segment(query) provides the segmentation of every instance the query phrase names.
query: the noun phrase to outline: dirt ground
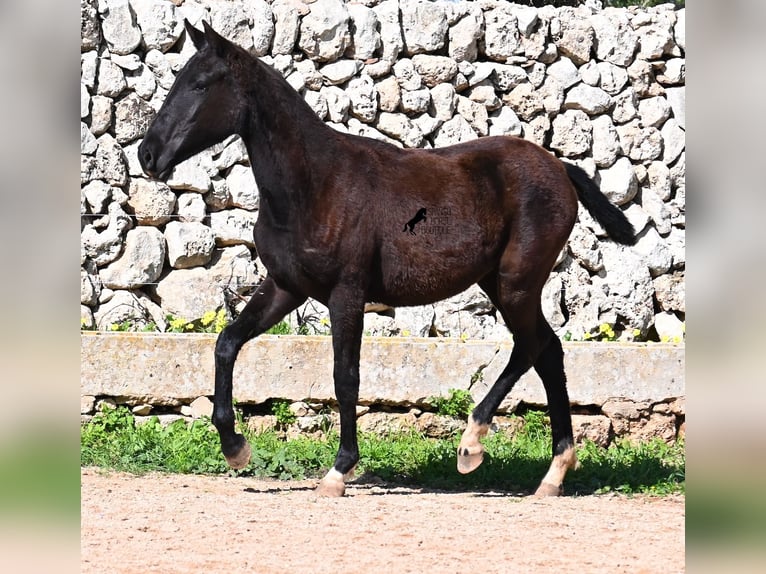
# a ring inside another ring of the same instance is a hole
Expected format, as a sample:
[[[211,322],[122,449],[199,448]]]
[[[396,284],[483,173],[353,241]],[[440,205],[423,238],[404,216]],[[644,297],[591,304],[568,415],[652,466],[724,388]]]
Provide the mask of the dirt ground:
[[[285,482],[246,478],[155,474],[142,477],[83,468],[81,475],[81,573],[87,573],[306,573],[465,573],[554,572],[670,574],[684,571],[684,498],[610,495],[540,499],[495,492],[438,492],[372,483],[349,484],[343,499],[318,498],[312,491],[317,481]]]

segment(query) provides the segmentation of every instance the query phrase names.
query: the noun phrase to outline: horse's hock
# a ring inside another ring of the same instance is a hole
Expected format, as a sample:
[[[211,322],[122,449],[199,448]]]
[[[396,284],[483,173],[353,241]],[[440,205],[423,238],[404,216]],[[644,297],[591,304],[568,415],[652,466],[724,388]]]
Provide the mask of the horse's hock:
[[[606,447],[616,436],[641,441],[657,437],[670,442],[685,430],[684,346],[670,344],[567,343],[564,347],[576,440],[589,439]],[[468,341],[441,339],[365,338],[362,348],[359,429],[377,433],[414,428],[429,436],[446,436],[462,430],[464,422],[434,414],[431,397],[447,395],[450,389],[467,389],[480,400],[507,360],[513,344],[509,341]],[[89,419],[103,403],[128,406],[139,417],[158,416],[163,422],[211,414],[214,335],[95,333],[82,336],[81,387],[83,420]],[[275,427],[275,417],[268,415],[272,399],[288,400],[297,419],[287,433],[320,433],[338,422],[332,383],[331,341],[329,337],[263,336],[247,344],[240,353],[235,371],[235,396],[240,406],[261,416],[253,416],[248,423],[256,429]],[[507,415],[520,410],[545,408],[546,399],[538,376],[530,371],[515,385],[494,420],[494,426],[513,433],[516,422]]]
[[[685,246],[685,12],[666,5],[648,9],[535,8],[502,2],[389,0],[359,4],[322,0],[310,4],[257,0],[246,2],[107,2],[108,9],[99,13],[96,0],[81,0],[81,113],[82,317],[85,327],[102,329],[126,321],[138,326],[152,322],[164,327],[166,314],[192,319],[223,306],[237,307],[263,275],[253,250],[252,228],[258,216],[258,194],[241,141],[235,137],[177,166],[167,184],[144,179],[135,150],[178,71],[194,50],[182,31],[184,17],[197,26],[203,19],[277,68],[325,121],[338,129],[385,140],[405,147],[438,147],[488,135],[519,134],[582,166],[626,213],[639,235],[637,246],[628,249],[600,240],[604,232],[584,211],[544,290],[544,312],[557,333],[578,339],[607,323],[628,337],[683,338]],[[507,332],[488,300],[477,288],[433,306],[396,310],[395,316],[368,316],[366,331],[374,335],[408,334],[493,339]],[[603,411],[622,412],[630,430],[665,415],[662,398],[633,420],[631,408],[604,402]],[[316,327],[326,310],[312,302],[300,314]],[[448,215],[429,213],[421,225],[449,225]],[[615,433],[621,424],[609,417]]]

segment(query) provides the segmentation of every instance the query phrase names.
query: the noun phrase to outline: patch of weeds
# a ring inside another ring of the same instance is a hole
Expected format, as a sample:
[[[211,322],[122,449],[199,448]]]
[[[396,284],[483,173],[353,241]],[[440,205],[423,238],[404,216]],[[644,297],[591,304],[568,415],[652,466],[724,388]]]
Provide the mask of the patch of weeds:
[[[290,408],[290,403],[287,401],[274,401],[271,407],[272,414],[276,417],[277,425],[283,429],[291,425],[297,420],[297,416]]]
[[[458,389],[449,389],[447,397],[437,396],[428,398],[428,402],[436,409],[437,414],[448,416],[465,420],[471,412],[474,405],[472,396],[468,390]]]

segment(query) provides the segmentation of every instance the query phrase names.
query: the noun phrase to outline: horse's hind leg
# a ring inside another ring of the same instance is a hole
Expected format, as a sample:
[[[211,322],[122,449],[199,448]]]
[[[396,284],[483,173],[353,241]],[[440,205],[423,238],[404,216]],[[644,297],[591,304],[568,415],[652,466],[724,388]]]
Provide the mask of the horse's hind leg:
[[[483,447],[479,440],[487,433],[491,419],[502,401],[516,382],[533,365],[543,381],[548,399],[553,433],[553,460],[547,474],[536,491],[536,495],[558,495],[567,469],[576,467],[577,463],[574,447],[561,344],[542,314],[540,306],[540,289],[513,289],[512,276],[493,276],[481,281],[480,285],[500,311],[514,336],[514,346],[508,363],[498,379],[472,413],[458,449],[458,470],[464,473],[470,472],[481,464],[483,457]]]
[[[557,337],[552,336],[540,354],[534,366],[544,385],[547,397],[552,428],[553,450],[553,458],[548,471],[536,491],[536,496],[549,496],[562,494],[564,476],[569,469],[576,469],[579,465],[575,451],[568,394],[566,387],[566,378],[564,369],[563,352],[561,341]]]
[[[229,465],[236,469],[244,468],[250,460],[250,448],[243,436],[235,432],[235,419],[232,401],[232,379],[235,360],[244,343],[267,330],[302,303],[306,299],[279,288],[271,278],[267,277],[258,288],[236,320],[225,328],[218,336],[215,348],[215,391],[212,421],[219,433],[222,451]]]
[[[482,280],[479,284],[503,316],[514,337],[514,344],[509,361],[497,380],[480,403],[474,408],[460,442],[458,449],[458,471],[465,474],[473,471],[483,462],[484,447],[479,440],[487,434],[492,419],[499,405],[521,376],[532,367],[539,350],[534,327],[534,310],[539,304],[539,296],[536,303],[535,294],[522,290],[499,289],[498,276],[494,274]]]

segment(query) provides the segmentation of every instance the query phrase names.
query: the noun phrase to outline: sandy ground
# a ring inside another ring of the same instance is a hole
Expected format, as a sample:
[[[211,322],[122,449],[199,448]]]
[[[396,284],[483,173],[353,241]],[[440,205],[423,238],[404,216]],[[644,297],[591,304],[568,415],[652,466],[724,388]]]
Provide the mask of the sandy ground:
[[[82,470],[81,573],[308,573],[466,573],[553,572],[670,574],[684,571],[684,498],[611,495],[538,499],[494,492],[440,492],[369,483],[350,484],[343,499],[318,498],[312,491],[317,481],[285,482],[248,478],[153,474],[141,477],[86,468]]]

